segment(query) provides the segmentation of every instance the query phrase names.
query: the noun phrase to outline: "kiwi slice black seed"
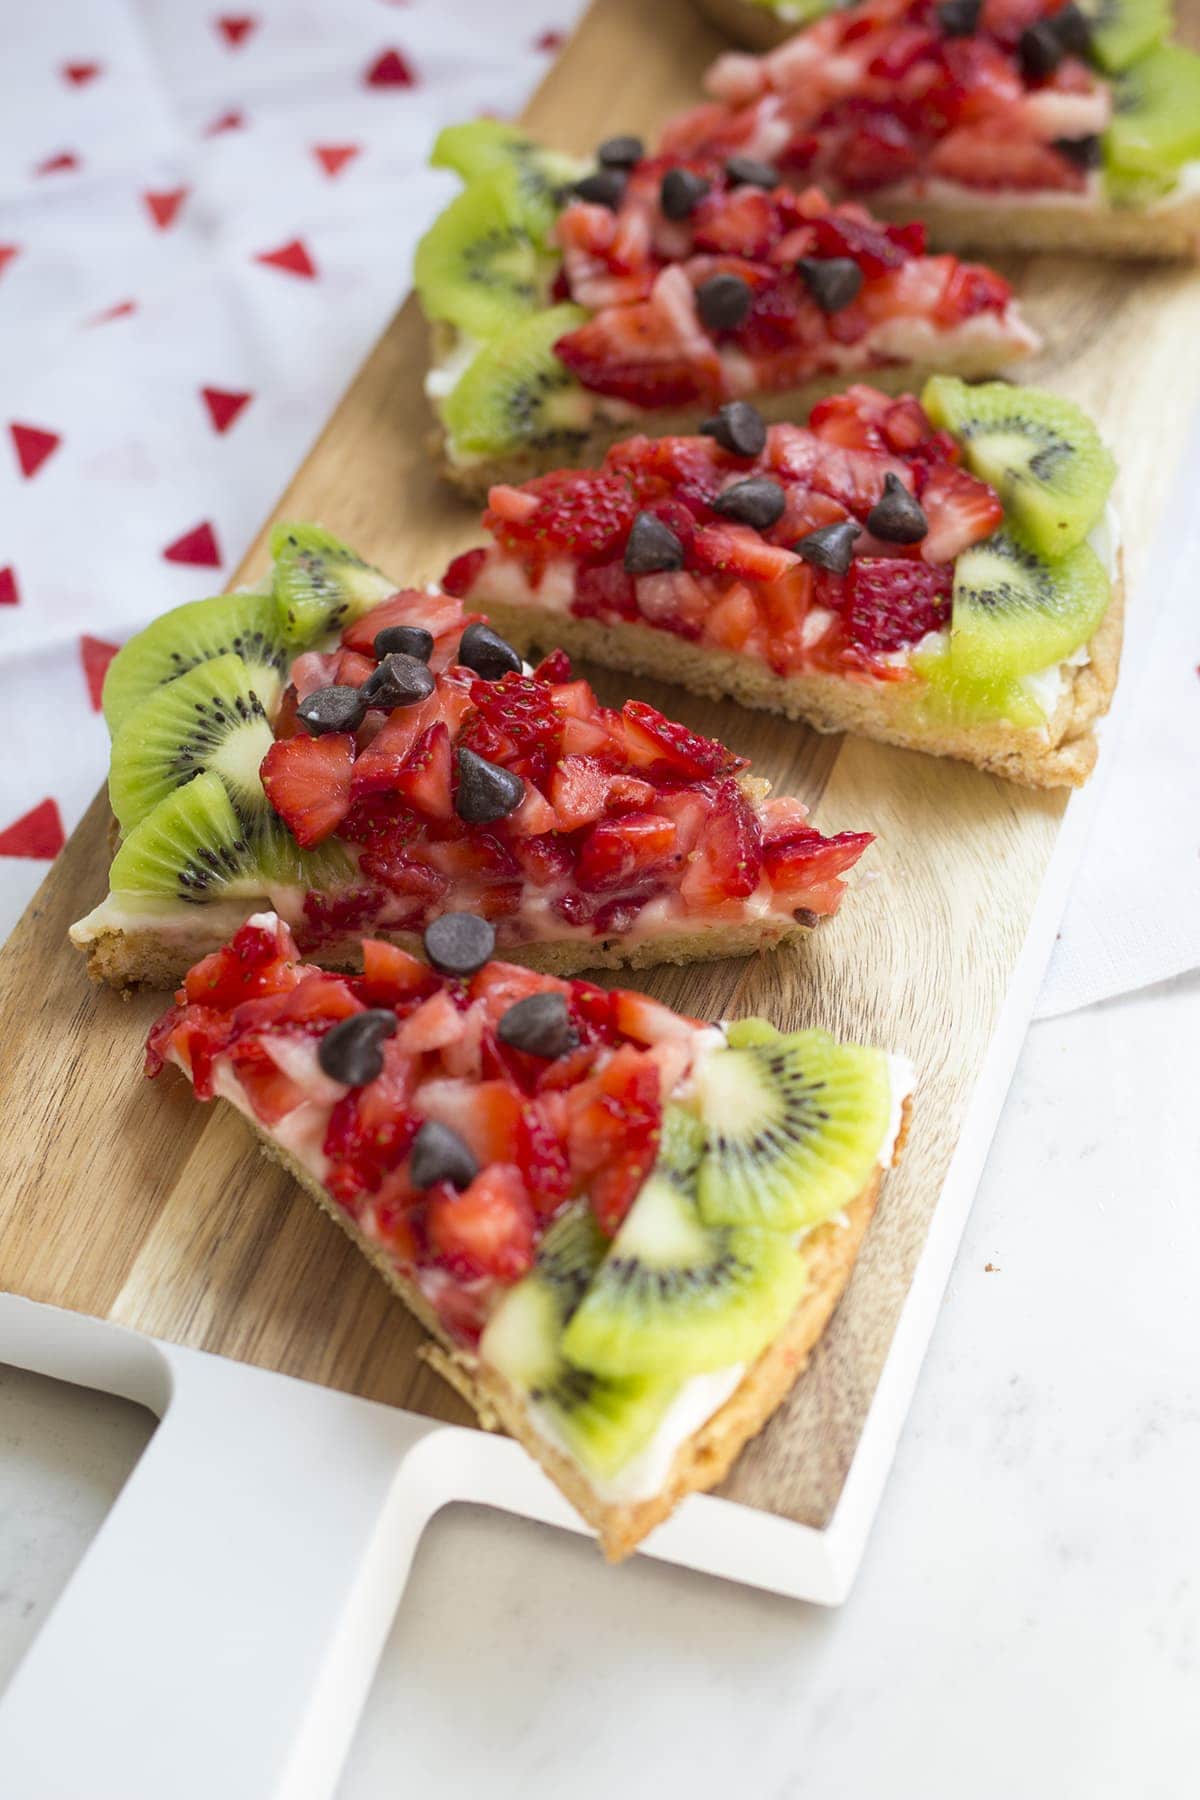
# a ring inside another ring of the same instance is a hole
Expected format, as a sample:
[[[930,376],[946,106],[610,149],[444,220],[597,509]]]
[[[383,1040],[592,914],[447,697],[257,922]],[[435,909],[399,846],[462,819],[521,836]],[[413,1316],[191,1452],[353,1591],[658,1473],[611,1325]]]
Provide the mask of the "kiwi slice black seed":
[[[159,617],[127,643],[110,662],[101,699],[108,728],[115,735],[127,714],[157,686],[172,680],[204,661],[232,652],[241,657],[261,698],[277,691],[292,654],[280,627],[277,608],[271,594],[236,593],[184,604]]]
[[[115,896],[163,902],[205,903],[232,891],[244,894],[260,892],[253,852],[224,784],[217,774],[208,771],[165,797],[123,840],[110,869],[110,887]]]
[[[1183,165],[1200,157],[1200,56],[1177,45],[1162,45],[1135,61],[1118,76],[1113,84],[1114,115],[1103,140],[1106,166],[1119,180],[1174,178]]]
[[[337,631],[396,591],[396,584],[321,526],[284,521],[273,528],[270,544],[274,566],[273,585],[278,624],[287,644],[301,648]]]
[[[649,1374],[678,1379],[751,1361],[777,1333],[796,1306],[806,1280],[804,1263],[788,1236],[743,1226],[707,1226],[697,1209],[696,1182],[705,1135],[698,1118],[673,1105],[664,1114],[662,1155],[642,1188],[564,1334],[563,1348],[569,1362],[612,1378]]]
[[[804,1230],[833,1215],[864,1190],[875,1166],[891,1114],[891,1087],[886,1056],[878,1050],[839,1043],[824,1032],[814,1030],[752,1042],[743,1031],[729,1048],[714,1052],[701,1063],[697,1078],[707,1141],[698,1179],[699,1214],[710,1224],[750,1224],[782,1231]]]
[[[553,222],[568,196],[571,186],[584,171],[585,165],[577,159],[544,148],[515,127],[497,120],[483,119],[444,128],[436,138],[430,160],[433,166],[455,170],[468,184],[483,176],[498,175],[509,182],[526,224],[539,242],[544,245]]]
[[[552,351],[556,341],[583,323],[588,315],[579,307],[564,303],[536,314],[482,348],[440,406],[454,455],[464,459],[501,454],[519,447],[553,448],[569,454],[587,434],[593,411],[591,399]]]
[[[535,232],[513,201],[511,184],[499,176],[482,176],[473,181],[438,217],[418,245],[414,261],[414,281],[428,318],[446,321],[473,338],[486,341],[541,307],[545,303],[554,263],[539,246]]]
[[[1111,596],[1109,574],[1091,545],[1081,543],[1062,557],[1047,559],[1014,530],[1003,530],[960,555],[955,566],[950,647],[953,670],[989,682],[1035,673],[1057,663],[1089,640],[1107,610]]]
[[[274,739],[268,717],[278,696],[278,676],[269,676],[275,686],[260,697],[256,680],[240,656],[232,653],[203,662],[174,680],[153,689],[126,717],[114,740],[108,789],[114,814],[124,831],[131,830],[167,796],[206,769],[214,769],[225,783],[241,820],[248,826],[268,809],[258,770]]]

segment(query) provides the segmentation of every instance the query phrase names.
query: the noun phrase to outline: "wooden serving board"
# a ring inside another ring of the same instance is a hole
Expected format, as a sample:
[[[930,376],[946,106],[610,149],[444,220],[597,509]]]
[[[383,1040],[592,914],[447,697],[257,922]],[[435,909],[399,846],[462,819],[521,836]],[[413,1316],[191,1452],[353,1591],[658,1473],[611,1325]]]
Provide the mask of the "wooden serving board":
[[[257,1150],[243,1123],[226,1108],[196,1106],[179,1080],[141,1081],[141,1043],[162,999],[92,990],[65,932],[105,891],[108,809],[99,796],[0,956],[0,1089],[6,1104],[0,1151],[0,1288],[448,1420],[467,1421],[465,1408],[416,1355],[423,1335],[344,1238]],[[645,698],[747,752],[780,791],[802,795],[827,831],[867,827],[879,835],[866,882],[805,951],[649,973],[631,979],[669,1003],[711,1018],[761,1012],[786,1029],[813,1024],[912,1054],[921,1078],[914,1125],[903,1167],[891,1176],[846,1297],[810,1367],[772,1423],[745,1452],[723,1491],[744,1504],[822,1529],[837,1505],[1064,820],[1066,796],[1030,793],[963,767],[854,740],[822,738],[795,724],[644,683]],[[1137,613],[1155,603],[1139,584],[1164,494],[1200,391],[1200,279],[1193,270],[1035,258],[1010,268],[1047,349],[1031,371],[1085,403],[1119,452],[1128,576]],[[279,515],[319,519],[401,580],[437,576],[451,555],[479,538],[474,514],[434,481],[425,452],[424,330],[411,301],[391,324],[281,501]],[[665,116],[696,97],[700,74],[721,44],[683,0],[596,0],[525,114],[529,129],[547,142],[582,152],[616,129],[654,133]],[[265,526],[236,579],[257,578],[265,564]],[[629,690],[625,678],[596,674],[602,698],[618,702]]]

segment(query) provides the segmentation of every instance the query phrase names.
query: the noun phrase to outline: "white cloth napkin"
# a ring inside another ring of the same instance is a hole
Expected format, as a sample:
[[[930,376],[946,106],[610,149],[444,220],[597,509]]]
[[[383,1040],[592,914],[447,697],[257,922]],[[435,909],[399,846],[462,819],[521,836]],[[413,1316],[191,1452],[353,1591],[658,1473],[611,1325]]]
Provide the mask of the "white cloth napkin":
[[[221,13],[202,0],[59,0],[0,21],[0,729],[0,938],[5,936],[105,773],[108,740],[98,710],[99,685],[113,647],[160,610],[220,588],[407,286],[412,246],[455,182],[424,167],[438,126],[484,112],[515,113],[582,0],[399,0],[250,0],[255,10]],[[1040,1004],[1042,1013],[1062,1012],[1200,964],[1196,772],[1200,765],[1200,643],[1181,550],[1173,587],[1161,573],[1147,586],[1162,602],[1157,634],[1116,749],[1103,804]],[[1135,596],[1130,642],[1144,640],[1152,609]],[[1187,505],[1176,508],[1177,531],[1197,524]]]

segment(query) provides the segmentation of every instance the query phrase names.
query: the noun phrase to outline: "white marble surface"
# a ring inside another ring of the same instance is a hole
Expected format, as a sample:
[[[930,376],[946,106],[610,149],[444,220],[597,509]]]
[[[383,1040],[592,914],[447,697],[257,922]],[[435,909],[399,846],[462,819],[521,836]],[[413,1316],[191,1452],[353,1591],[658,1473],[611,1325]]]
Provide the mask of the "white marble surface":
[[[1200,1342],[1198,1168],[1200,1164],[1200,977],[1035,1026],[1026,1045],[866,1559],[850,1602],[833,1614],[642,1561],[612,1572],[582,1540],[462,1507],[437,1520],[422,1545],[338,1799],[393,1800],[398,1791],[462,1799],[595,1800],[667,1793],[685,1778],[691,1795],[753,1794],[756,1800],[1178,1800],[1194,1791],[1200,1748]],[[16,1658],[139,1446],[124,1407],[106,1421],[89,1398],[73,1461],[63,1446],[70,1397],[54,1396],[47,1432],[23,1379],[0,1382],[0,1595],[0,1680]]]

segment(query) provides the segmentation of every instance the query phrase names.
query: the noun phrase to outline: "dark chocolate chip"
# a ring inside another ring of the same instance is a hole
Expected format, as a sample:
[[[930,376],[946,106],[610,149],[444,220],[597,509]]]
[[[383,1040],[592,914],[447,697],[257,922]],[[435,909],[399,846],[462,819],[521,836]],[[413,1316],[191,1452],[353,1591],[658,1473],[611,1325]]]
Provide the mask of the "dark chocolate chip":
[[[522,803],[526,788],[521,777],[502,767],[489,762],[467,748],[457,750],[458,784],[455,799],[455,809],[459,817],[468,823],[477,824],[490,823],[511,813]]]
[[[633,135],[616,135],[603,141],[597,149],[597,159],[603,167],[621,170],[628,170],[637,164],[646,153],[642,139]]]
[[[683,568],[684,552],[681,541],[669,527],[653,513],[641,512],[636,515],[627,540],[624,555],[624,567],[629,574],[639,575]]]
[[[469,976],[482,967],[494,954],[496,942],[494,929],[490,922],[472,913],[449,912],[439,916],[426,927],[423,936],[424,950],[431,964],[442,973],[457,977]]]
[[[359,688],[346,685],[333,685],[311,691],[297,706],[295,714],[311,735],[318,736],[333,732],[353,732],[362,723],[366,710],[366,703]]]
[[[361,694],[370,707],[386,710],[411,706],[425,699],[435,690],[436,680],[427,665],[411,655],[389,652],[363,684]]]
[[[886,541],[902,543],[915,543],[926,535],[928,528],[926,516],[916,499],[893,472],[886,473],[883,495],[868,514],[866,523],[869,531],[875,536]]]
[[[575,182],[573,192],[579,198],[617,211],[623,198],[627,181],[626,172],[615,168],[603,168]]]
[[[565,995],[551,991],[532,994],[512,1005],[501,1017],[497,1029],[499,1038],[507,1045],[548,1061],[563,1056],[578,1046],[579,1036],[571,1018]]]
[[[695,291],[697,309],[703,324],[711,330],[734,330],[743,323],[749,312],[753,301],[753,290],[743,278],[730,273],[723,273],[711,277],[699,285]]]
[[[947,37],[968,37],[973,35],[978,28],[982,7],[982,0],[942,0],[936,8],[937,23],[942,34]]]
[[[797,269],[816,304],[826,314],[836,313],[851,303],[857,296],[863,284],[863,273],[858,264],[850,258],[835,258],[819,259],[805,257],[798,262]]]
[[[726,518],[749,525],[760,531],[767,530],[781,519],[786,506],[786,496],[783,487],[769,476],[753,476],[729,486],[712,501],[713,508]]]
[[[742,457],[756,457],[765,447],[767,439],[767,426],[762,416],[755,407],[745,401],[733,401],[722,406],[716,415],[704,421],[700,428],[701,433],[712,436],[723,449]]]
[[[725,168],[729,183],[734,186],[751,186],[771,190],[780,184],[780,173],[769,164],[747,156],[735,155],[727,160]]]
[[[327,1076],[350,1087],[359,1087],[371,1082],[381,1073],[383,1066],[382,1042],[397,1031],[397,1018],[393,1012],[383,1007],[357,1013],[338,1021],[321,1039],[318,1046],[318,1064]]]
[[[382,629],[374,638],[373,646],[376,659],[381,660],[389,654],[402,654],[428,664],[434,646],[433,634],[423,627],[407,625],[395,625]]]
[[[796,923],[801,926],[811,930],[816,929],[822,922],[823,915],[819,914],[811,909],[802,907],[794,909],[793,916]]]
[[[522,659],[516,650],[486,624],[478,621],[468,625],[461,638],[458,653],[458,661],[489,682],[500,680],[506,673],[522,671]]]
[[[794,546],[795,552],[809,565],[840,575],[846,574],[852,561],[854,545],[861,533],[861,528],[852,520],[846,519],[815,529],[797,541]]]
[[[1065,52],[1084,59],[1090,55],[1093,43],[1093,34],[1091,22],[1074,0],[1069,0],[1067,4],[1051,17],[1048,22]]]
[[[426,1120],[418,1130],[412,1144],[409,1163],[409,1177],[415,1189],[424,1190],[446,1181],[458,1191],[467,1188],[478,1173],[480,1165],[464,1139],[450,1127],[433,1120]]]
[[[1057,151],[1082,170],[1089,171],[1100,167],[1102,162],[1102,140],[1097,134],[1079,138],[1054,140],[1054,147]]]
[[[1051,23],[1044,20],[1029,26],[1022,32],[1018,42],[1018,57],[1023,74],[1031,81],[1043,80],[1051,76],[1057,68],[1064,54],[1063,46]]]
[[[706,178],[686,169],[672,169],[665,174],[660,185],[660,206],[666,218],[675,221],[682,221],[688,218],[702,199],[710,192],[711,184]]]

